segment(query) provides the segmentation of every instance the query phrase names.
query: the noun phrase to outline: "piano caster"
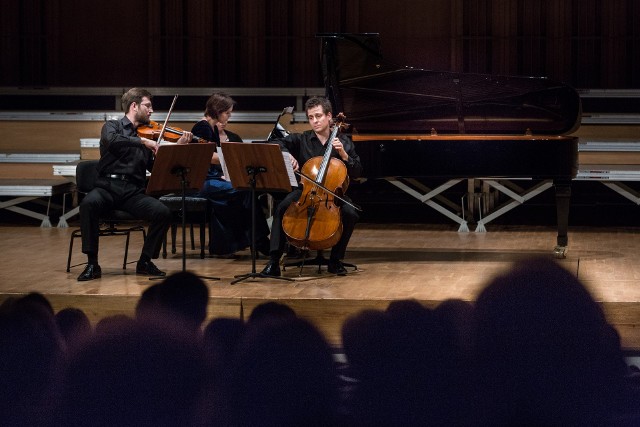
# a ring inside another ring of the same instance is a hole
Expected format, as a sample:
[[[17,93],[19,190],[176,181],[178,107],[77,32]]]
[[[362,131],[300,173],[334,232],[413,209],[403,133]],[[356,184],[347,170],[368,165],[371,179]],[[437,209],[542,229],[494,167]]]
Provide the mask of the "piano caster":
[[[554,257],[558,259],[562,259],[566,258],[566,253],[568,249],[566,246],[561,246],[557,245],[559,246],[555,246],[553,253],[554,253]]]

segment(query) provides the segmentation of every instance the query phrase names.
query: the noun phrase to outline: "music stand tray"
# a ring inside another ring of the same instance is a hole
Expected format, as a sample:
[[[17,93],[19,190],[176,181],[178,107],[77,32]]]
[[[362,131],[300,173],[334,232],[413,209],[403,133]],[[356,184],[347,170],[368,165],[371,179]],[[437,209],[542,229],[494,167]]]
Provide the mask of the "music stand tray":
[[[167,144],[160,146],[156,154],[152,173],[147,185],[146,194],[155,195],[181,191],[182,203],[182,238],[183,242],[182,261],[182,272],[186,271],[186,238],[185,207],[186,189],[201,190],[215,149],[215,144]],[[202,277],[207,279],[220,280],[214,277]]]
[[[215,148],[214,144],[169,144],[165,145],[161,145],[157,151],[152,173],[147,184],[146,193],[150,195],[154,195],[165,194],[182,190],[182,184],[181,175],[175,173],[180,169],[188,169],[188,173],[189,180],[185,182],[187,189],[193,189],[200,190],[204,182]]]
[[[252,215],[251,234],[252,272],[235,276],[236,280],[232,281],[231,285],[249,278],[261,278],[278,279],[292,281],[292,278],[269,276],[256,272],[255,217],[255,193],[257,189],[264,191],[278,191],[287,192],[291,191],[291,184],[279,144],[222,143],[221,145],[232,186],[237,189],[251,189],[251,207]]]

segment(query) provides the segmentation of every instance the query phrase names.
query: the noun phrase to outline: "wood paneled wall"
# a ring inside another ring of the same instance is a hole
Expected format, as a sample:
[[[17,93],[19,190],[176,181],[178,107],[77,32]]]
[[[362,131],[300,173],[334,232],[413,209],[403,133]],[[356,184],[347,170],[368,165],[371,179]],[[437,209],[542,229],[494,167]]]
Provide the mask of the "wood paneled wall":
[[[322,86],[319,62],[320,43],[315,34],[326,32],[380,32],[384,57],[400,64],[439,70],[501,74],[546,76],[566,82],[580,88],[640,88],[640,2],[635,0],[398,0],[391,2],[384,0],[114,0],[89,5],[79,0],[3,0],[0,18],[0,86],[97,86],[280,87],[305,87]]]

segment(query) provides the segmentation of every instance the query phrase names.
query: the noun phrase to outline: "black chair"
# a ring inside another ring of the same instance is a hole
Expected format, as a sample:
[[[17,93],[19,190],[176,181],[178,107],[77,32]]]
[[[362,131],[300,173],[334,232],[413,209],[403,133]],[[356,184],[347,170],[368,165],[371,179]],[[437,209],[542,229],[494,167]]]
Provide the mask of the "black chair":
[[[301,268],[305,266],[317,266],[317,272],[319,275],[322,271],[322,266],[328,266],[329,262],[329,259],[325,258],[323,254],[324,250],[316,250],[316,258],[306,258],[310,252],[304,251],[289,245],[289,249],[287,252],[287,257],[296,258],[303,258],[298,261],[289,262],[283,264],[283,271],[286,271],[286,267],[294,267]],[[353,268],[356,272],[358,269],[357,265],[343,262],[343,266],[346,268]]]
[[[186,213],[185,222],[190,227],[191,249],[195,250],[193,225],[198,222],[200,229],[200,258],[205,259],[205,235],[207,224],[212,213],[211,205],[208,199],[192,195],[185,195],[185,209]],[[171,250],[172,254],[176,254],[176,238],[178,225],[182,225],[182,196],[179,194],[172,193],[160,197],[159,200],[167,206],[172,211],[173,217],[173,221],[170,228],[171,234]],[[164,259],[167,255],[167,239],[166,235],[163,244],[162,255]]]
[[[146,231],[140,220],[125,211],[115,209],[104,214],[100,219],[101,225],[99,231],[99,236],[126,236],[123,264],[122,268],[126,270],[130,237],[131,232],[137,231],[142,232],[143,239],[146,239]],[[91,160],[78,163],[76,170],[76,185],[79,193],[86,194],[90,192],[94,187],[95,182],[98,176],[97,166],[99,160]],[[66,271],[70,273],[70,268],[85,264],[86,262],[70,266],[73,250],[74,240],[82,235],[80,229],[72,231],[70,241],[68,259]]]

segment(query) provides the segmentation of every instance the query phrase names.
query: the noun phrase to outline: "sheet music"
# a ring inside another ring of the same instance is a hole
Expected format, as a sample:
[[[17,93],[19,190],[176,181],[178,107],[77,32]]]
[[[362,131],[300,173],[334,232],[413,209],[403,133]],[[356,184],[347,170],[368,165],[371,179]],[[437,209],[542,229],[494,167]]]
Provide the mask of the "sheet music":
[[[223,179],[227,181],[230,181],[229,171],[228,170],[225,162],[224,157],[223,151],[221,147],[217,147],[217,151],[220,162],[221,167],[223,171]]]
[[[291,186],[294,187],[298,187],[298,183],[291,163],[291,156],[289,152],[282,152],[283,157],[285,165]]]
[[[289,152],[281,152],[283,157],[283,161],[286,169],[290,184],[293,187],[298,187],[298,183],[291,162],[291,156]],[[221,166],[223,171],[225,180],[231,181],[230,175],[224,159],[224,156],[222,147],[218,147],[218,150],[217,150],[220,161]]]

